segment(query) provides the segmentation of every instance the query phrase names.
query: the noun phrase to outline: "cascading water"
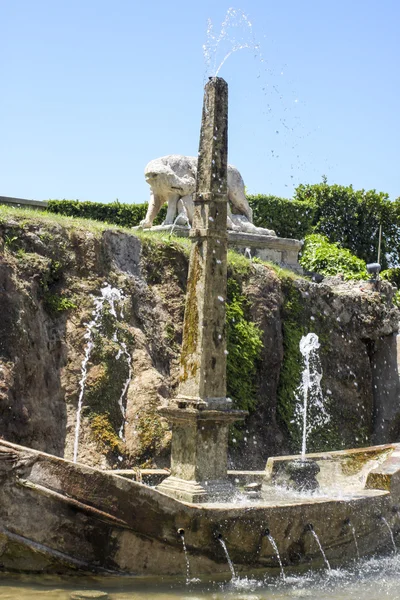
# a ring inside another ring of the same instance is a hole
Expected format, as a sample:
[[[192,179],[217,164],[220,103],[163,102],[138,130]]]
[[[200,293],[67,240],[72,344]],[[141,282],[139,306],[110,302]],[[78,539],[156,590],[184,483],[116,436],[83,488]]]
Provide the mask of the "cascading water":
[[[125,355],[129,369],[127,378],[123,386],[118,402],[121,412],[123,418],[121,426],[119,432],[119,437],[124,440],[124,429],[126,421],[126,412],[125,408],[123,404],[123,400],[127,391],[132,378],[132,359],[125,342],[119,342],[121,347],[118,353],[116,358],[118,359],[121,355]]]
[[[244,256],[250,260],[251,262],[252,260],[251,249],[247,247],[246,247],[244,252]]]
[[[381,516],[381,519],[384,524],[387,528],[389,532],[393,548],[393,550],[395,554],[397,553],[397,549],[392,529],[384,516]]]
[[[302,429],[302,437],[301,460],[305,460],[307,441],[311,433],[317,429],[322,427],[329,422],[330,416],[326,409],[321,387],[321,383],[322,373],[320,367],[320,360],[317,352],[320,347],[318,336],[314,333],[310,333],[300,339],[300,351],[303,357],[304,365],[301,382],[296,394],[298,399],[295,410],[294,417],[294,422],[297,422]]]
[[[222,537],[218,537],[218,539],[224,551],[230,570],[231,571],[232,579],[236,579],[236,575],[235,571],[234,566],[231,560],[225,543]]]
[[[86,332],[84,337],[87,340],[84,357],[81,367],[81,378],[79,382],[79,393],[76,419],[74,443],[73,456],[73,462],[77,462],[79,445],[79,439],[83,401],[87,376],[87,368],[94,345],[93,336],[94,331],[99,327],[105,303],[109,305],[110,314],[116,319],[118,319],[116,302],[118,302],[122,305],[125,299],[121,290],[114,288],[109,284],[105,284],[101,291],[101,296],[94,299],[94,309],[92,313],[92,320],[87,325]],[[113,336],[113,340],[121,345],[116,358],[118,359],[122,353],[126,356],[129,369],[128,379],[125,382],[118,402],[120,406],[123,419],[122,425],[119,433],[122,438],[125,421],[125,410],[123,406],[123,398],[128,388],[132,376],[131,357],[124,342],[119,342],[116,330]],[[123,312],[121,307],[119,317],[123,318]]]
[[[357,559],[360,559],[360,556],[358,544],[356,534],[355,528],[350,522],[350,526],[354,542],[356,550],[357,555]]]
[[[276,543],[275,540],[268,530],[267,529],[266,535],[270,543],[273,548],[277,558],[280,566],[281,576],[284,581],[285,579],[285,575],[283,566],[279,551]]]
[[[190,569],[189,558],[185,541],[184,532],[183,530],[178,530],[178,533],[182,542],[185,557],[186,567],[186,584],[188,585],[190,582]]]
[[[330,563],[329,562],[324,551],[318,536],[313,527],[309,525],[309,530],[317,543],[323,558],[325,564],[329,572],[330,571],[331,571]]]

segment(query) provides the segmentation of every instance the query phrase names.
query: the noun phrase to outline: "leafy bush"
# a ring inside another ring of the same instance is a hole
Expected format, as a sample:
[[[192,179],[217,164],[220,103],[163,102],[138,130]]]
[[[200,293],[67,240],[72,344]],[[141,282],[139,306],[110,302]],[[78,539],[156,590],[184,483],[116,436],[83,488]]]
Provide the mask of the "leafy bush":
[[[312,233],[318,233],[326,236],[331,243],[337,242],[342,248],[346,248],[358,257],[367,262],[377,261],[379,225],[382,225],[381,263],[384,269],[390,266],[395,266],[400,263],[400,198],[391,203],[386,193],[369,190],[354,190],[352,186],[329,185],[324,181],[320,184],[297,186],[293,200],[261,195],[248,197],[254,216],[254,223],[258,226],[274,229],[279,236],[300,239]]]
[[[300,263],[306,271],[316,272],[326,276],[333,275],[342,274],[345,279],[368,279],[365,261],[362,260],[355,256],[347,249],[339,247],[338,243],[329,243],[327,237],[319,234],[313,234],[306,237],[301,256]]]
[[[400,289],[400,267],[394,267],[396,268],[391,268],[381,272],[380,275],[381,278],[388,281],[393,284],[397,286],[398,289]]]
[[[354,190],[352,186],[328,185],[325,181],[319,184],[298,186],[295,193],[296,201],[305,202],[308,211],[310,204],[314,207],[313,232],[326,236],[331,243],[338,242],[341,247],[349,249],[353,254],[367,262],[377,261],[379,226],[382,223],[382,235],[381,262],[384,269],[391,264],[399,262],[400,252],[400,212],[398,202],[390,202],[387,194],[373,190]]]
[[[141,220],[145,219],[148,203],[138,204],[124,204],[117,201],[107,204],[86,201],[82,202],[75,200],[49,200],[47,210],[50,212],[67,216],[92,219],[114,224],[125,227],[131,227],[139,225]],[[165,219],[166,211],[166,206],[163,206],[154,223],[159,224]]]

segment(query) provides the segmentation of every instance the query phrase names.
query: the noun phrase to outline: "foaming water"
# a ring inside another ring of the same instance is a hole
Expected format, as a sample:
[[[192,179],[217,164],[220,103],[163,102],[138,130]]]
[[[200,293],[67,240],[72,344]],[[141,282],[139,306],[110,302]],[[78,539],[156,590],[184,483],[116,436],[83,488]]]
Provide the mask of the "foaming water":
[[[94,577],[76,578],[60,578],[43,575],[28,577],[11,577],[6,574],[0,575],[0,598],[11,600],[72,600],[79,590],[107,593],[109,600],[226,600],[292,600],[296,598],[309,598],[313,600],[381,600],[389,598],[395,600],[400,598],[400,559],[398,554],[387,557],[358,561],[351,567],[347,568],[318,571],[309,571],[301,575],[287,574],[285,580],[279,577],[270,577],[260,580],[237,576],[235,580],[224,583],[210,582],[191,582],[189,586],[183,581],[124,578],[98,578]]]

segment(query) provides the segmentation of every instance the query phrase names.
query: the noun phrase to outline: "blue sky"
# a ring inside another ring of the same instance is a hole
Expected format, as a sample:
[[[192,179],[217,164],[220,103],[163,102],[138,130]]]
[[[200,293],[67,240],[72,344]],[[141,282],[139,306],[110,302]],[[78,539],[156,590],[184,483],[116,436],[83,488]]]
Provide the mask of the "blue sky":
[[[217,0],[189,1],[83,0],[0,0],[0,67],[2,87],[0,98],[0,195],[39,199],[60,198],[100,201],[142,202],[148,199],[148,188],[142,173],[148,160],[170,153],[197,155],[203,88],[207,73],[202,48],[206,42],[207,18],[211,18],[217,33],[230,5],[243,10],[251,20],[253,37],[260,45],[260,51],[243,49],[230,56],[219,73],[229,83],[229,162],[240,168],[249,192],[291,196],[298,183],[317,183],[326,174],[328,182],[387,192],[393,200],[400,195],[400,173],[398,151],[400,136],[400,111],[399,27],[400,7],[398,0],[243,0],[231,4]],[[215,62],[222,60],[226,47],[220,47]],[[250,42],[250,26],[244,32]]]

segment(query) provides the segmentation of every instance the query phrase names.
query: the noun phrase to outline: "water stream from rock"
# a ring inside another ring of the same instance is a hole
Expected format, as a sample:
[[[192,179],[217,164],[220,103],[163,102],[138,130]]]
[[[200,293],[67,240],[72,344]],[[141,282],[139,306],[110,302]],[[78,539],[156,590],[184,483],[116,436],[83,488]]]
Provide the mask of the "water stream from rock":
[[[119,437],[124,440],[124,430],[126,422],[126,411],[123,402],[123,400],[127,391],[132,378],[132,358],[128,350],[125,342],[119,342],[121,347],[116,357],[118,359],[123,354],[126,358],[129,370],[127,378],[123,386],[118,402],[121,412],[123,418],[121,426],[119,432]]]
[[[81,415],[88,371],[88,365],[94,345],[93,335],[95,330],[99,327],[103,311],[104,306],[107,302],[111,315],[116,319],[118,319],[116,302],[118,302],[122,304],[125,298],[121,290],[115,288],[106,283],[101,290],[101,296],[94,298],[94,309],[92,313],[92,320],[86,326],[86,331],[84,338],[87,340],[85,348],[84,356],[81,367],[81,377],[79,383],[79,393],[75,429],[73,456],[73,462],[77,462],[79,447],[79,440],[81,421]],[[129,368],[129,375],[123,386],[123,389],[118,402],[120,406],[123,419],[122,425],[120,431],[120,437],[122,437],[125,423],[125,410],[123,406],[123,398],[128,388],[132,376],[131,359],[125,343],[118,340],[117,331],[114,331],[113,341],[117,342],[120,346],[117,358],[122,354],[126,356]],[[121,308],[120,315],[121,319],[123,315]]]
[[[236,579],[236,575],[235,571],[234,566],[231,560],[225,543],[223,539],[222,538],[218,538],[219,541],[224,551],[232,576],[232,579]]]
[[[281,576],[284,581],[285,579],[285,575],[283,566],[279,551],[276,543],[274,537],[269,533],[268,532],[267,537],[273,548],[277,558],[280,566]]]
[[[331,570],[330,564],[327,558],[325,553],[318,536],[314,529],[310,529],[311,532],[314,538],[317,543],[324,560],[326,566],[329,572]]]

